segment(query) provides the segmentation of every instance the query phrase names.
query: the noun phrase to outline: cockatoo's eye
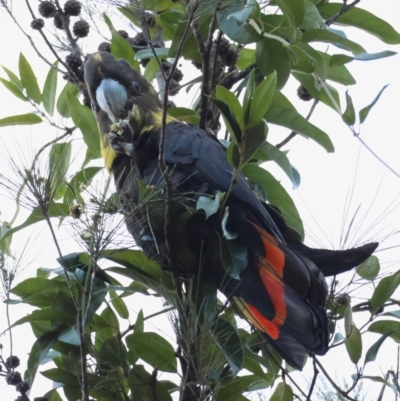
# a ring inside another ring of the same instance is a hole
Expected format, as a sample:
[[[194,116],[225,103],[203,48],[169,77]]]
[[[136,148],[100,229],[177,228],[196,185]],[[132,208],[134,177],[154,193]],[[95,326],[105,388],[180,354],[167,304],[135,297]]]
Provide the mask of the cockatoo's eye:
[[[133,95],[139,94],[141,92],[141,88],[139,84],[136,82],[132,82],[132,83],[129,89],[129,93]]]

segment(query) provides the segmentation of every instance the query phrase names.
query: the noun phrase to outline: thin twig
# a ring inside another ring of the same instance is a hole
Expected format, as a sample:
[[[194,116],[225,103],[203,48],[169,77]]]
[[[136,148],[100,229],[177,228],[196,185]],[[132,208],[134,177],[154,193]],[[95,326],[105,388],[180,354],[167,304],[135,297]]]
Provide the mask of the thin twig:
[[[314,355],[312,356],[313,362],[314,373],[313,377],[307,397],[306,401],[311,401],[311,397],[314,389],[317,377],[319,373],[319,372],[316,365],[316,359]]]
[[[360,1],[361,0],[356,0],[352,3],[348,5],[347,4],[347,0],[343,0],[343,5],[340,11],[336,14],[324,22],[328,26],[335,22],[339,17],[348,11],[352,8],[356,6]]]
[[[334,381],[329,375],[326,371],[322,364],[319,362],[317,358],[315,358],[315,361],[318,366],[324,375],[328,380],[334,388],[337,391],[343,396],[349,400],[352,401],[357,401],[357,400],[351,397],[337,385]]]

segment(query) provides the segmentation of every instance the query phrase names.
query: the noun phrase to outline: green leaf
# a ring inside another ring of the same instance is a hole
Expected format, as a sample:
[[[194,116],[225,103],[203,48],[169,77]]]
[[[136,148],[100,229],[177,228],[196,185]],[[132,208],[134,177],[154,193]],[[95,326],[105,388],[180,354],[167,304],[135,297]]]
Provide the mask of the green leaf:
[[[291,165],[286,153],[282,151],[273,145],[268,142],[264,142],[257,151],[253,157],[259,161],[273,161],[284,171],[291,181],[293,185],[293,189],[297,189],[300,184],[300,176],[297,170]]]
[[[362,340],[361,335],[359,331],[356,326],[352,325],[351,330],[350,336],[348,336],[345,340],[345,345],[351,361],[355,364],[357,364],[361,357],[362,353]]]
[[[25,222],[20,225],[9,230],[5,230],[2,234],[1,240],[16,232],[22,229],[45,219],[39,207],[33,209],[30,215]],[[69,205],[60,203],[53,202],[49,207],[48,216],[51,217],[65,217],[70,215]]]
[[[342,116],[343,121],[348,125],[351,126],[353,126],[355,122],[355,112],[353,104],[351,97],[348,93],[348,91],[346,91],[346,100],[347,104],[346,109]]]
[[[232,109],[229,104],[224,101],[220,100],[216,98],[211,98],[215,103],[221,112],[228,130],[231,135],[232,139],[240,143],[243,135],[242,128],[238,122],[234,113]],[[243,110],[241,110],[242,125],[243,127]],[[238,104],[238,100],[234,94],[230,94],[235,98]],[[241,108],[240,103],[239,106]]]
[[[128,319],[129,317],[129,311],[123,299],[122,299],[120,295],[119,297],[115,291],[111,290],[110,293],[111,302],[118,314],[122,319]]]
[[[11,249],[12,235],[10,235],[3,239],[1,239],[3,236],[7,231],[11,230],[11,226],[8,222],[4,221],[3,221],[0,226],[0,251],[5,255],[11,256]]]
[[[380,269],[380,265],[379,260],[376,256],[372,255],[366,260],[356,268],[356,273],[361,277],[368,280],[374,280],[377,276],[379,273]]]
[[[254,72],[254,68],[250,73],[247,79],[246,89],[245,92],[243,100],[244,122],[245,126],[247,126],[249,122],[250,114],[250,108],[255,88]]]
[[[219,317],[218,316],[216,323],[211,330],[214,340],[218,346],[224,354],[231,369],[233,377],[236,377],[238,373],[242,368],[244,360],[244,353],[241,341],[238,334],[236,329],[227,321]]]
[[[151,332],[135,332],[126,337],[126,343],[129,349],[134,351],[137,356],[152,366],[166,372],[176,372],[177,368],[177,363],[174,349],[171,344],[158,334]]]
[[[9,78],[10,82],[14,84],[16,86],[22,91],[24,88],[21,81],[19,77],[6,67],[2,66],[3,70],[5,71]]]
[[[383,92],[388,86],[388,84],[387,84],[380,90],[378,94],[375,98],[371,104],[360,110],[359,115],[360,120],[360,124],[362,124],[366,119],[370,111],[375,104],[376,104]]]
[[[133,401],[151,401],[155,400],[160,401],[173,401],[168,391],[168,387],[164,385],[161,381],[159,381],[146,371],[142,365],[135,365],[130,371],[127,378],[128,384],[131,391]]]
[[[293,62],[292,69],[307,73],[311,73],[315,71],[316,63],[315,59],[310,55],[305,52],[305,50],[298,46],[291,45],[287,47],[291,50],[291,53],[293,57]]]
[[[78,86],[68,82],[67,83],[60,94],[58,98],[56,107],[58,112],[61,116],[66,118],[70,117],[70,108],[69,106],[70,100],[69,100],[71,96],[77,97],[79,93],[79,89],[76,87]]]
[[[79,201],[80,203],[85,204],[81,194],[89,185],[98,172],[104,169],[101,167],[87,167],[77,172],[71,179],[68,184],[66,191],[64,195],[64,203],[69,204],[75,201]]]
[[[20,88],[12,82],[10,81],[8,81],[2,78],[0,78],[0,82],[2,82],[5,87],[18,98],[24,101],[28,101],[28,98],[25,96]]]
[[[363,30],[377,37],[386,44],[400,44],[400,34],[389,24],[385,21],[365,10],[355,7],[353,7],[338,17],[334,24],[339,24],[347,26],[352,26]],[[342,9],[342,3],[322,3],[318,8],[323,18],[327,19],[334,15]]]
[[[302,221],[295,205],[289,194],[287,192],[283,187],[270,173],[258,166],[249,164],[244,167],[242,171],[247,178],[254,183],[258,184],[266,193],[268,202],[276,206],[278,206],[287,225],[293,228],[300,233],[301,237],[304,238],[304,229]]]
[[[381,307],[392,295],[400,284],[400,270],[392,275],[382,278],[375,289],[372,296],[371,301],[371,305],[374,307]]]
[[[137,71],[140,73],[140,66],[137,60],[135,60],[135,52],[128,42],[125,40],[113,26],[111,21],[107,15],[103,14],[104,19],[112,35],[111,44],[111,52],[117,59],[121,58],[127,60],[130,65]]]
[[[180,121],[186,122],[188,124],[197,126],[199,123],[199,116],[198,112],[187,108],[181,107],[171,107],[173,108],[168,108],[168,114],[177,119]]]
[[[238,98],[231,92],[223,86],[217,85],[216,90],[216,99],[222,101],[228,105],[236,121],[241,129],[244,129],[243,111],[242,107],[239,102]],[[238,138],[237,140],[239,143],[240,141]]]
[[[19,70],[22,84],[26,90],[28,95],[36,104],[40,104],[42,99],[41,93],[38,85],[36,77],[31,66],[25,57],[22,53],[20,53],[19,62]]]
[[[59,332],[48,332],[43,335],[35,341],[30,352],[27,364],[27,369],[23,378],[32,386],[38,367],[42,361],[47,355],[58,336]]]
[[[230,2],[223,3],[222,7],[217,11],[217,19],[219,27],[223,33],[227,35],[232,41],[242,44],[247,44],[255,42],[261,40],[262,36],[260,35],[246,22],[239,24],[236,18],[232,17],[239,9],[247,8],[247,5],[241,0],[234,0]]]
[[[13,323],[11,327],[15,327],[22,324],[29,322],[52,321],[59,321],[64,322],[70,325],[74,324],[76,320],[76,313],[63,313],[58,310],[54,310],[53,308],[45,308],[41,310],[36,310]],[[49,286],[43,287],[45,288]]]
[[[137,317],[134,327],[134,332],[137,333],[143,333],[144,331],[144,321],[143,310],[141,309],[138,314]]]
[[[293,106],[283,94],[277,91],[276,90],[272,103],[265,116],[266,120],[270,123],[280,125],[288,128],[305,136],[314,140],[326,150],[329,152],[334,152],[334,147],[328,135],[317,127],[312,124],[299,114]]]
[[[356,55],[362,53],[366,52],[364,48],[358,44],[338,34],[326,29],[312,29],[304,32],[301,39],[302,43],[308,43],[317,42],[330,43],[340,48],[343,48],[351,52]]]
[[[303,22],[305,14],[305,4],[304,0],[276,0],[276,3],[282,11],[289,23],[293,28],[296,28]]]
[[[159,70],[159,65],[156,58],[151,58],[153,59],[150,59],[145,68],[143,75],[148,82],[150,82],[155,78],[156,74]]]
[[[37,115],[32,113],[27,113],[29,114],[18,115],[7,117],[0,119],[0,127],[10,126],[17,125],[31,125],[41,123],[42,121],[41,117]]]
[[[374,322],[368,327],[368,331],[378,333],[384,335],[388,334],[392,339],[398,343],[400,343],[400,323],[399,321],[391,320],[381,320],[379,321]]]
[[[356,81],[348,69],[343,65],[339,65],[334,67],[329,68],[328,73],[326,79],[336,82],[337,82],[346,86],[352,85],[356,84]]]
[[[71,143],[55,143],[51,148],[49,156],[49,170],[50,174],[49,178],[50,182],[50,186],[52,193],[56,194],[59,189],[62,182],[64,182],[70,164],[71,152],[72,150]]]
[[[279,383],[269,401],[293,401],[293,392],[291,388],[287,383],[282,382],[280,383]]]
[[[255,62],[255,49],[251,49],[243,48],[239,51],[238,57],[238,61],[237,59],[236,65],[239,70],[243,70],[245,69]]]
[[[393,331],[390,331],[385,334],[369,348],[366,354],[364,362],[364,366],[368,363],[376,360],[376,357],[380,347],[387,337],[391,335]]]
[[[100,136],[95,116],[90,108],[81,104],[77,98],[71,94],[67,95],[68,103],[72,119],[75,125],[81,130],[83,137],[84,141],[87,146],[92,158],[98,158],[101,156],[100,149]]]
[[[291,65],[288,49],[283,44],[276,40],[268,38],[265,38],[256,44],[256,62],[263,75],[267,77],[275,71],[277,74],[277,80],[276,85],[278,89],[281,89],[286,83],[290,75]]]
[[[42,99],[45,110],[52,116],[54,112],[55,100],[56,93],[57,87],[57,72],[58,60],[52,65],[55,67],[50,67],[44,86],[43,91]]]
[[[268,76],[258,85],[253,94],[250,106],[250,111],[248,125],[251,126],[258,124],[264,117],[271,104],[275,91],[277,83],[277,74],[275,70],[273,73]]]

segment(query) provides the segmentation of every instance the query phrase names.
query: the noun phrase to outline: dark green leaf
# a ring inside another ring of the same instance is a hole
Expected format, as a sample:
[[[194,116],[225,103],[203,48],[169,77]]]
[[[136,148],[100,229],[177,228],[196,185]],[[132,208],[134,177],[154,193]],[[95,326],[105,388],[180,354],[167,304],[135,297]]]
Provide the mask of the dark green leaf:
[[[384,90],[389,86],[387,85],[385,85],[380,91],[371,104],[360,110],[359,115],[360,120],[360,124],[362,124],[366,119],[370,111],[375,104],[376,104]]]
[[[265,116],[266,120],[270,123],[284,126],[307,137],[312,139],[329,152],[334,152],[334,147],[328,135],[317,127],[312,124],[299,114],[293,106],[282,93],[276,91],[272,103]]]
[[[348,91],[346,91],[346,103],[347,103],[345,112],[343,113],[342,118],[345,123],[350,126],[353,126],[355,122],[355,112],[353,104],[351,97],[348,93]]]
[[[365,357],[364,366],[368,363],[376,360],[376,357],[380,347],[387,337],[391,335],[392,331],[390,331],[385,334],[369,348],[367,352]]]
[[[30,99],[32,99],[35,103],[40,104],[42,99],[41,93],[38,85],[36,77],[31,66],[25,57],[22,53],[20,53],[19,62],[19,70],[22,84],[26,90],[28,95]]]
[[[353,26],[363,30],[377,37],[386,44],[400,44],[400,34],[389,24],[385,21],[365,10],[356,7],[352,7],[343,14],[334,22],[342,25]],[[341,10],[343,4],[339,3],[323,3],[318,7],[322,17],[326,19],[331,17]]]
[[[176,372],[177,366],[175,351],[171,344],[158,334],[150,332],[135,332],[126,337],[126,341],[128,348],[132,350],[144,361],[154,367],[156,367],[162,371],[169,372]]]
[[[232,109],[230,107],[226,102],[219,100],[215,98],[211,98],[215,103],[221,112],[228,130],[231,135],[232,139],[236,140],[239,144],[241,142],[243,133],[242,129],[236,119]],[[243,119],[243,110],[242,112],[242,121]],[[238,99],[232,94],[236,100]]]
[[[125,346],[115,335],[105,340],[100,349],[99,354],[102,363],[118,366],[126,368],[127,363],[126,361],[127,351]]]
[[[0,119],[0,127],[10,126],[17,125],[31,125],[41,123],[42,121],[41,117],[35,114],[29,113],[28,114],[18,115],[7,117]]]
[[[151,401],[155,400],[160,401],[173,401],[168,391],[168,384],[164,387],[163,383],[159,381],[146,371],[142,365],[135,365],[128,375],[128,384],[131,391],[133,401]]]
[[[293,392],[291,388],[288,384],[287,384],[283,382],[279,383],[275,390],[274,394],[271,397],[269,401],[293,401]]]
[[[277,75],[277,81],[276,85],[278,89],[281,89],[286,83],[289,77],[291,68],[291,63],[288,50],[282,43],[276,40],[268,38],[265,38],[256,44],[256,61],[259,68],[265,77],[276,71]]]
[[[0,82],[2,82],[5,87],[18,98],[24,101],[28,101],[28,98],[25,96],[20,88],[12,82],[6,80],[2,78],[0,78]]]
[[[227,385],[219,390],[216,399],[218,401],[243,401],[241,397],[243,393],[254,390],[258,389],[262,389],[271,385],[270,381],[255,375],[247,375],[238,377],[228,381]]]
[[[249,122],[250,114],[250,108],[255,88],[254,71],[255,70],[252,70],[247,79],[246,88],[243,100],[244,123],[246,127],[247,126]]]
[[[383,335],[385,335],[389,333],[389,335],[392,339],[398,343],[400,343],[400,323],[399,321],[391,320],[382,320],[374,322],[369,326],[368,330],[372,332],[379,333]]]
[[[374,280],[377,276],[380,270],[380,265],[379,260],[376,256],[372,255],[366,260],[356,268],[356,273],[361,277],[368,280]]]
[[[53,381],[58,383],[62,383],[66,385],[74,387],[78,390],[79,390],[79,395],[81,395],[80,389],[80,385],[78,379],[75,375],[70,372],[60,369],[55,368],[40,372],[43,376]]]
[[[365,49],[358,44],[330,30],[324,29],[312,29],[304,32],[301,39],[303,43],[319,42],[330,43],[340,48],[343,48],[351,52],[356,55],[361,53],[365,53]]]
[[[345,345],[351,361],[355,364],[357,364],[361,357],[362,353],[362,340],[361,335],[359,331],[356,326],[352,325],[350,336],[345,339]]]
[[[63,89],[58,98],[56,107],[58,112],[61,116],[66,118],[70,117],[70,111],[69,102],[70,104],[69,98],[72,96],[77,97],[79,93],[79,90],[76,85],[73,84],[68,82]]]
[[[289,23],[293,28],[296,28],[303,22],[305,14],[305,4],[304,0],[276,0],[276,3],[282,11]]]
[[[260,167],[255,165],[251,165],[247,164],[242,170],[247,178],[254,183],[258,184],[267,193],[268,202],[276,206],[278,206],[287,225],[293,228],[300,233],[301,237],[304,238],[304,229],[302,221],[294,203],[290,196],[280,183],[268,172]]]
[[[392,275],[382,278],[375,289],[372,296],[371,301],[371,305],[374,307],[381,307],[392,295],[400,284],[400,270]]]
[[[348,69],[343,65],[339,65],[334,67],[329,68],[328,73],[326,79],[342,84],[347,86],[356,84],[356,81]]]
[[[135,52],[131,46],[119,33],[113,26],[111,21],[107,15],[103,14],[106,23],[112,35],[111,44],[111,52],[117,59],[122,58],[128,61],[128,62],[136,71],[140,72],[140,66],[137,60],[135,60]]]
[[[244,354],[242,344],[235,328],[227,321],[219,317],[218,317],[216,323],[212,329],[212,332],[214,340],[224,354],[231,369],[233,377],[236,377],[238,373],[242,368],[244,360]]]
[[[54,62],[54,67],[50,67],[44,86],[43,91],[42,99],[45,110],[52,116],[54,111],[56,91],[57,89],[57,70],[58,62]]]
[[[65,322],[70,325],[74,324],[76,320],[75,314],[71,313],[63,313],[52,308],[44,308],[46,309],[32,311],[32,313],[22,318],[17,320],[11,327],[15,327],[22,324],[27,322],[44,321],[55,321],[59,320],[60,321]],[[50,281],[49,284],[53,285]]]
[[[156,74],[159,70],[159,65],[156,58],[151,58],[153,59],[150,59],[145,68],[143,75],[148,82],[150,82],[155,78]]]
[[[82,105],[76,97],[71,94],[67,96],[68,100],[68,104],[73,122],[81,130],[83,137],[84,141],[92,155],[92,158],[98,158],[101,156],[100,151],[100,138],[97,124],[96,119],[91,109],[86,106]]]
[[[236,65],[239,70],[243,70],[245,69],[255,62],[255,49],[251,49],[243,48],[239,51],[238,59],[236,63]]]
[[[29,355],[27,366],[28,367],[25,373],[24,379],[32,386],[38,367],[42,361],[46,356],[50,350],[53,344],[56,340],[59,333],[57,332],[50,332],[46,333],[36,340],[32,347],[31,351]]]
[[[126,268],[109,268],[107,270],[116,272],[132,279],[137,280],[141,283],[159,293],[161,285],[166,290],[172,290],[174,287],[171,280],[170,274],[162,271],[159,265],[154,261],[147,258],[142,251],[136,250],[120,249],[118,250],[108,250],[103,252],[102,256],[112,261],[122,265]]]
[[[250,112],[249,117],[248,126],[252,126],[258,124],[260,120],[264,117],[267,111],[271,104],[274,95],[277,82],[277,75],[275,71],[268,76],[258,85],[253,94],[250,106]]]

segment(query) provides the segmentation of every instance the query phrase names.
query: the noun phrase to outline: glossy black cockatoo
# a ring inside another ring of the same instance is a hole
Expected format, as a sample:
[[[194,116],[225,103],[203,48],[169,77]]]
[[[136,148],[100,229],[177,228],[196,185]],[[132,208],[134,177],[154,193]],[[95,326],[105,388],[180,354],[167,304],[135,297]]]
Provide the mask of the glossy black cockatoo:
[[[323,354],[327,351],[329,337],[326,310],[327,286],[324,276],[337,274],[349,270],[365,260],[377,247],[376,242],[345,251],[312,249],[302,244],[296,232],[287,226],[279,212],[256,197],[244,176],[240,175],[225,205],[229,213],[225,222],[227,229],[237,235],[236,241],[247,250],[247,264],[238,277],[229,277],[221,261],[219,239],[221,235],[221,219],[205,218],[203,213],[194,211],[193,216],[182,220],[181,216],[202,196],[212,196],[218,191],[226,194],[232,182],[232,168],[227,160],[225,147],[215,138],[197,127],[180,122],[168,116],[165,131],[165,160],[172,185],[174,202],[173,215],[180,224],[173,222],[177,245],[188,248],[178,256],[180,272],[185,270],[185,263],[202,265],[207,274],[212,276],[219,289],[251,324],[263,334],[282,357],[294,368],[302,369],[306,353]],[[148,226],[151,220],[137,211],[143,185],[155,189],[162,180],[158,162],[162,122],[162,104],[155,90],[126,60],[116,60],[109,52],[98,52],[89,57],[85,65],[85,79],[101,134],[102,153],[107,169],[112,172],[121,201],[128,229],[149,256],[156,257],[163,249],[163,230]],[[150,214],[157,203],[150,200],[145,206]]]

